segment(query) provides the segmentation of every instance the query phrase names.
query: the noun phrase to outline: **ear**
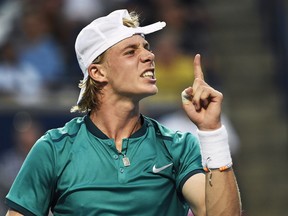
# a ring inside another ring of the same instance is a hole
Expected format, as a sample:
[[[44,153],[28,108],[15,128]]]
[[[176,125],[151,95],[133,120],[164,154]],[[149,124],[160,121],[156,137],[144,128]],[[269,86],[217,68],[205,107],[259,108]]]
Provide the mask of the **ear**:
[[[90,77],[94,80],[100,82],[107,82],[106,76],[105,75],[105,71],[102,66],[103,65],[97,64],[91,64],[88,68],[88,72]]]

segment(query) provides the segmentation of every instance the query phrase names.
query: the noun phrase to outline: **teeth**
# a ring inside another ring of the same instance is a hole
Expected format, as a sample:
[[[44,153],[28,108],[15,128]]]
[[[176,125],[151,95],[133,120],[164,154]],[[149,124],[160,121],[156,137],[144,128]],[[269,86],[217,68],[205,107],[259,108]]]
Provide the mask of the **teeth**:
[[[148,71],[144,73],[143,73],[142,77],[153,77],[154,74],[152,73],[154,72]]]

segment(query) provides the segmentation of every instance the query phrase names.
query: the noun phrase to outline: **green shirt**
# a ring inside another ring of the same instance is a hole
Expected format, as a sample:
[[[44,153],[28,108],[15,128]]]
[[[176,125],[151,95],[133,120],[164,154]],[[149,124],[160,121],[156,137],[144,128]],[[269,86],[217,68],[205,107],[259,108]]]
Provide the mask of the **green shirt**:
[[[200,151],[197,139],[190,133],[173,132],[152,119],[142,116],[142,127],[129,138],[123,139],[122,148],[122,154],[118,153],[113,139],[110,139],[93,124],[89,116],[74,118],[62,128],[49,130],[45,135],[38,140],[29,153],[6,198],[7,205],[25,215],[47,215],[50,208],[55,216],[72,215],[94,215],[105,215],[110,216],[129,215],[166,216],[187,215],[188,207],[181,194],[182,186],[189,177],[196,173],[202,172]],[[122,160],[125,153],[129,159],[131,164],[125,167]]]

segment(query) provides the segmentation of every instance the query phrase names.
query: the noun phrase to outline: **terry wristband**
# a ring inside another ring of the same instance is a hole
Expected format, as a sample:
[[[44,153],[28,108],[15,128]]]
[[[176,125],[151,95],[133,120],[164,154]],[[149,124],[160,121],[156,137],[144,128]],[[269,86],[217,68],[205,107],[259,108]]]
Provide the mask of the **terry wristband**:
[[[202,165],[205,171],[209,171],[211,169],[219,169],[220,171],[224,171],[232,166],[232,160],[229,147],[228,140],[228,135],[226,129],[224,125],[222,125],[219,129],[212,131],[203,131],[197,130],[197,131],[199,138],[202,157]]]

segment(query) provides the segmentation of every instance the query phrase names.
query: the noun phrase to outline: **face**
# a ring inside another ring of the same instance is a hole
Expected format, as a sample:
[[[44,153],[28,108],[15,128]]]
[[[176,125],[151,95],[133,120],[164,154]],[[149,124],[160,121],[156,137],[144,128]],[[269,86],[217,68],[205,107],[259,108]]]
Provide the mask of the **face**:
[[[150,50],[149,44],[141,35],[135,35],[118,43],[106,51],[106,56],[105,61],[103,64],[103,68],[105,71],[107,82],[108,83],[107,88],[111,90],[110,94],[115,94],[120,96],[132,98],[136,100],[140,100],[145,97],[156,94],[158,91],[156,84],[156,81],[154,67],[154,60],[155,56]]]

